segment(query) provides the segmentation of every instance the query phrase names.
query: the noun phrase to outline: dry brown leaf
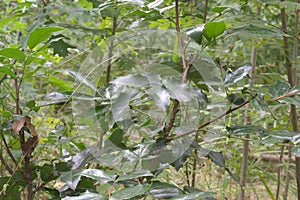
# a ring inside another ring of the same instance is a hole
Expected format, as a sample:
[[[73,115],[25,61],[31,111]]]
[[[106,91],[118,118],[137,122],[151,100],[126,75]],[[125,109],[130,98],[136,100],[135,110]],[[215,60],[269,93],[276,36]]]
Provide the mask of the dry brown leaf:
[[[12,133],[15,134],[16,134],[24,127],[25,123],[25,118],[23,118],[19,120],[14,120],[13,122],[12,129]]]
[[[30,131],[32,135],[32,136],[36,136],[37,138],[38,135],[35,129],[35,126],[32,124],[31,124],[28,126]]]

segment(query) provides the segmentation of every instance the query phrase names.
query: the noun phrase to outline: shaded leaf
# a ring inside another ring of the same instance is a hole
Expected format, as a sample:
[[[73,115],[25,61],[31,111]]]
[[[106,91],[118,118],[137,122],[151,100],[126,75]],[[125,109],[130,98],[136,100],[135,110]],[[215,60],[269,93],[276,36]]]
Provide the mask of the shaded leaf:
[[[75,190],[81,178],[80,172],[81,174],[82,170],[80,169],[76,169],[78,170],[72,170],[64,172],[61,172],[60,178],[63,183],[64,181],[67,185],[69,187],[73,190]]]
[[[81,83],[89,87],[90,88],[94,91],[98,90],[97,89],[97,87],[87,80],[87,77],[83,77],[81,74],[71,70],[66,70],[64,71],[68,73],[67,74],[71,76],[77,81],[81,84]]]
[[[203,154],[209,158],[216,164],[221,167],[225,167],[225,160],[221,152],[216,152],[211,150],[205,149],[201,147],[198,147],[199,151]]]
[[[132,94],[133,93],[128,90],[127,91],[120,93],[117,99],[114,100],[111,106],[112,115],[113,119],[113,122],[116,122],[124,120],[128,118],[130,118],[129,108],[129,104]]]
[[[279,103],[291,104],[299,107],[300,105],[300,97],[298,96],[294,96],[296,97],[286,97],[277,101],[281,102]]]
[[[57,40],[59,41],[54,41],[50,43],[49,48],[53,48],[53,55],[56,55],[57,54],[62,57],[66,57],[69,53],[68,48],[75,48],[75,46],[73,46],[67,43],[62,39]]]
[[[259,94],[261,95],[257,95],[256,98],[250,100],[251,105],[252,105],[259,114],[261,117],[265,116],[266,113],[270,113],[271,112],[269,108],[267,103],[264,100],[264,99],[263,95]]]
[[[273,98],[278,97],[287,93],[288,93],[289,89],[290,89],[290,85],[287,81],[277,80],[274,84],[269,87],[269,93]]]
[[[181,102],[186,102],[190,101],[193,97],[193,95],[190,89],[187,84],[182,84],[180,80],[173,78],[171,78],[167,80],[163,80],[163,83],[165,86],[169,91],[171,96],[175,99],[176,99]]]

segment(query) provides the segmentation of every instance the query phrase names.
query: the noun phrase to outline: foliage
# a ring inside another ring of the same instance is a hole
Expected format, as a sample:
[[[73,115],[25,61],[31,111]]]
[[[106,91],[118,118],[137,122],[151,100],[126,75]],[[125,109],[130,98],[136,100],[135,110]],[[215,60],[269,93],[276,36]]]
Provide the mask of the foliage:
[[[0,2],[0,24],[2,28],[0,32],[0,126],[1,142],[0,199],[31,199],[35,198],[70,199],[209,199],[235,198],[241,186],[239,179],[241,136],[250,134],[254,152],[272,151],[286,145],[292,146],[293,155],[299,156],[299,133],[292,129],[289,118],[289,105],[299,106],[299,85],[292,86],[285,75],[282,37],[288,35],[280,30],[280,8],[286,8],[291,18],[295,18],[294,10],[300,6],[293,2],[266,3],[254,1],[209,1],[209,8],[199,1],[179,1],[179,16],[175,15],[177,7],[173,1],[112,1],[90,0],[68,1],[14,1],[6,0]],[[275,175],[255,165],[265,166],[254,160],[250,165],[250,183],[258,182],[266,189],[264,196],[275,198],[271,188]],[[253,69],[250,58],[252,46],[259,49],[254,87],[249,87],[250,73]],[[183,81],[184,67],[182,57],[189,67],[187,81]],[[252,125],[244,125],[245,111],[251,114]],[[180,19],[181,35],[176,30],[176,16]],[[256,16],[255,8],[262,6],[262,17]],[[287,25],[294,31],[292,21]],[[294,66],[300,65],[296,57]],[[291,197],[296,190],[290,190]],[[253,186],[255,191],[261,190]],[[167,131],[170,124],[171,132]]]

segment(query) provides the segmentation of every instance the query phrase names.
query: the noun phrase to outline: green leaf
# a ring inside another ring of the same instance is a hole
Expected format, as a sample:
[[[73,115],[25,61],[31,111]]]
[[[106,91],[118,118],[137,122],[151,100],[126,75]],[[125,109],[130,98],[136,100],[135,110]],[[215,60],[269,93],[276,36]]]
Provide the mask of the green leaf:
[[[300,157],[300,146],[296,146],[292,148],[292,154],[297,157]]]
[[[290,85],[287,81],[277,80],[274,84],[269,87],[269,92],[270,94],[273,98],[278,97],[287,93],[288,93],[289,89],[290,89]]]
[[[129,104],[131,97],[133,93],[132,91],[127,90],[119,94],[118,98],[114,100],[111,106],[112,116],[113,117],[112,122],[116,122],[124,120],[130,118],[130,112],[129,114],[130,109],[129,108]]]
[[[230,103],[234,104],[235,105],[239,105],[245,102],[245,99],[241,94],[237,93],[232,93],[226,97],[228,98],[228,99]]]
[[[200,147],[199,146],[199,151],[209,158],[216,164],[221,167],[225,167],[225,160],[221,152],[217,152],[210,150]]]
[[[22,51],[17,48],[5,48],[0,50],[0,55],[2,55],[6,57],[16,59],[14,60],[24,61],[26,57],[26,56]]]
[[[146,170],[140,170],[142,171],[137,171],[121,175],[119,177],[117,180],[118,181],[122,181],[126,180],[135,179],[141,177],[152,177],[153,175],[150,171]]]
[[[127,148],[123,141],[123,137],[124,131],[122,129],[118,128],[117,128],[115,129],[114,129],[112,133],[108,139],[112,144],[122,149],[127,149]]]
[[[161,110],[166,111],[168,107],[170,104],[170,96],[167,90],[161,86],[155,85],[153,85],[150,89],[146,90],[146,92],[153,100],[156,106],[160,108]]]
[[[270,113],[271,112],[269,108],[267,103],[264,100],[264,98],[262,94],[258,94],[256,98],[250,100],[251,105],[252,105],[259,114],[261,117],[265,116],[266,113]]]
[[[49,48],[53,48],[53,55],[56,55],[57,54],[62,57],[66,57],[69,53],[68,48],[75,48],[75,46],[73,46],[67,43],[62,39],[57,40],[59,41],[54,41],[50,43]]]
[[[247,64],[245,65],[240,67],[236,70],[231,73],[232,72],[228,72],[226,75],[224,83],[226,86],[234,84],[241,80],[251,71],[252,68],[253,67]]]
[[[4,66],[0,66],[0,72],[4,72],[3,73],[8,75],[12,78],[16,78],[16,76],[12,70],[11,71],[12,66],[10,65],[6,65]]]
[[[96,169],[86,169],[81,172],[81,175],[95,180],[103,182],[103,181],[107,182],[116,180],[115,179],[115,175],[111,175],[102,170]]]
[[[267,37],[274,38],[278,38],[282,37],[283,34],[284,33],[279,30],[274,29],[274,30],[264,24],[263,24],[259,21],[251,22],[247,21],[239,24],[230,29],[230,32],[233,32],[227,35],[226,38],[235,36],[237,35],[248,40],[250,39],[248,38]]]
[[[236,125],[238,126],[226,127],[226,129],[229,133],[230,134],[237,136],[242,136],[246,134],[262,134],[268,132],[267,130],[257,126],[248,125],[250,126],[244,125],[246,126],[242,125]]]
[[[210,197],[214,197],[212,196],[216,193],[208,192],[197,192],[195,193],[187,194],[176,196],[178,197],[171,198],[171,200],[195,200],[204,199]]]
[[[192,100],[193,99],[193,95],[190,89],[187,84],[183,84],[179,79],[171,78],[170,79],[164,80],[163,81],[164,86],[168,89],[169,92],[172,97],[172,98],[176,99],[181,102],[188,102]]]
[[[104,196],[98,193],[92,193],[88,191],[85,192],[79,196],[68,196],[64,198],[61,199],[63,200],[107,200],[107,197]]]
[[[73,87],[73,83],[70,82],[53,76],[49,76],[48,78],[50,82],[54,85],[58,86],[60,89],[61,90],[66,91],[70,91],[74,90],[72,89]]]
[[[166,199],[174,197],[177,197],[183,194],[183,191],[179,188],[173,185],[167,183],[156,181],[154,181],[151,186],[149,193],[151,195],[158,199]]]
[[[63,30],[63,28],[59,27],[43,27],[41,28],[37,28],[33,31],[31,32],[27,42],[28,47],[31,49],[32,49],[39,44],[45,41],[50,38],[53,33],[56,32]]]
[[[219,13],[221,13],[225,10],[229,8],[230,7],[223,6],[225,7],[221,6],[218,6],[211,9],[211,11],[221,14]]]
[[[83,84],[87,86],[93,90],[94,91],[98,90],[97,89],[97,87],[92,83],[87,80],[87,77],[82,76],[80,73],[74,71],[67,69],[69,70],[64,70],[64,72],[65,72],[72,77],[77,81],[80,83],[78,84]]]
[[[205,35],[207,39],[208,37],[208,40],[214,39],[220,35],[225,31],[226,27],[225,23],[223,21],[221,22],[210,22],[205,25]]]
[[[64,182],[73,190],[75,190],[81,178],[80,172],[81,174],[82,170],[80,169],[76,169],[78,170],[72,170],[64,172],[61,172],[60,178],[62,182]]]
[[[286,97],[277,101],[281,102],[279,103],[283,103],[297,106],[299,107],[300,105],[300,98],[299,96],[295,96],[293,97]]]
[[[298,140],[299,136],[297,132],[295,132],[287,130],[280,130],[278,131],[269,131],[260,135],[263,144],[271,146],[277,143],[288,142],[292,141],[294,144],[298,142]]]
[[[34,100],[32,100],[26,103],[26,107],[30,108],[28,109],[33,109],[35,107],[36,103]]]
[[[114,193],[112,195],[110,199],[113,200],[117,200],[130,199],[135,197],[144,195],[149,189],[151,185],[137,185],[132,187],[126,188],[125,188]]]
[[[189,37],[193,40],[198,44],[200,45],[202,41],[203,34],[204,28],[204,24],[201,24],[201,25],[185,30],[188,37]]]
[[[135,87],[141,87],[149,85],[148,79],[143,75],[142,74],[138,74],[134,75],[130,74],[130,75],[119,77],[111,82],[117,85],[123,85]]]

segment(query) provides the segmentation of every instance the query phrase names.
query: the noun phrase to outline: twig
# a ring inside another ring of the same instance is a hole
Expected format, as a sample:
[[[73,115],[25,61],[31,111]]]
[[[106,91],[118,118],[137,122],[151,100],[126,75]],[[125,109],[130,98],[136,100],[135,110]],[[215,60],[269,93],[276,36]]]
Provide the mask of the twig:
[[[1,162],[8,172],[12,175],[13,174],[13,170],[8,164],[4,158],[2,152],[0,152],[0,158]]]
[[[287,200],[288,194],[289,185],[290,179],[290,171],[292,159],[292,151],[290,146],[288,146],[288,161],[286,169],[286,174],[285,187],[283,196],[283,200]],[[299,30],[298,32],[299,24],[299,10],[295,10],[295,15],[296,13],[295,20],[295,25],[294,38],[295,36],[294,43],[294,60],[295,64],[297,62],[298,52],[298,48],[299,40],[298,36]],[[298,179],[300,178],[297,178],[298,192],[298,199],[299,197],[299,183]],[[300,173],[297,169],[295,174],[299,175]],[[296,158],[297,163],[296,164],[298,163],[298,168],[299,166],[299,159]],[[300,0],[297,0],[298,5],[300,2]],[[296,84],[297,80],[296,79],[294,84]],[[299,177],[298,175],[297,177]]]
[[[212,119],[197,127],[196,129],[188,131],[182,134],[172,137],[169,138],[170,142],[172,140],[174,140],[184,137],[193,133],[196,131],[198,131],[214,122],[235,111],[236,110],[237,110],[246,105],[250,102],[250,100],[255,98],[258,95],[256,95],[251,98],[251,99],[246,101],[238,106],[234,107],[235,108],[231,108],[224,113]]]
[[[281,180],[281,171],[280,167],[281,169],[280,164],[282,163],[284,150],[284,143],[281,147],[279,162],[278,166],[277,167],[277,185],[276,196],[276,200],[280,199],[279,198],[280,186],[281,182],[280,178]]]
[[[19,106],[19,89],[18,80],[16,77],[14,80],[15,89],[16,99],[15,101],[17,102],[15,102],[16,106],[16,114],[19,114],[17,115],[21,114]],[[14,74],[17,75],[17,73]]]
[[[299,93],[300,93],[300,89],[296,89],[298,90],[295,90],[286,94],[284,94],[280,96],[272,98],[271,101],[276,101],[282,99],[286,97],[290,97],[295,95]]]
[[[106,85],[108,88],[110,81],[111,68],[112,62],[113,53],[114,43],[114,37],[116,32],[117,24],[117,17],[115,17],[117,16],[113,17],[113,22],[112,33],[112,37],[110,41],[108,52],[108,60],[106,76]]]
[[[3,81],[7,78],[7,74],[5,74],[0,81],[0,85],[1,85]]]
[[[285,33],[283,36],[284,48],[285,57],[286,63],[285,62],[287,72],[288,80],[292,88],[296,83],[296,77],[294,72],[293,71],[292,64],[290,56],[289,44],[288,37],[285,34],[289,34],[288,33],[287,29],[286,14],[286,10],[284,6],[282,9],[281,7],[281,13],[282,31]],[[290,106],[290,119],[293,129],[293,131],[298,132],[298,124],[297,126],[298,118],[295,104]],[[300,157],[295,156],[296,162],[296,177],[297,187],[298,199],[300,199]],[[280,0],[280,2],[284,2],[284,0]],[[296,25],[297,30],[298,29],[298,25]],[[298,47],[299,46],[295,47],[298,48]]]
[[[6,148],[6,150],[8,154],[17,168],[20,168],[18,162],[17,162],[9,148],[5,138],[2,132],[0,134],[4,144]]]
[[[37,188],[32,191],[34,193],[35,193],[41,190],[48,182],[53,176],[53,173],[52,173],[48,176],[47,176],[43,183],[40,184]]]
[[[182,59],[183,70],[182,77],[181,79],[182,83],[186,83],[188,79],[188,74],[190,66],[186,64],[186,62],[183,44],[182,39],[180,34],[179,17],[179,5],[178,0],[175,0],[175,4],[176,20],[176,30],[179,46]],[[164,129],[165,134],[164,135],[165,138],[168,138],[171,130],[173,127],[175,122],[177,111],[178,113],[179,105],[180,105],[178,100],[176,99],[174,100],[173,101],[173,106],[169,122]]]

